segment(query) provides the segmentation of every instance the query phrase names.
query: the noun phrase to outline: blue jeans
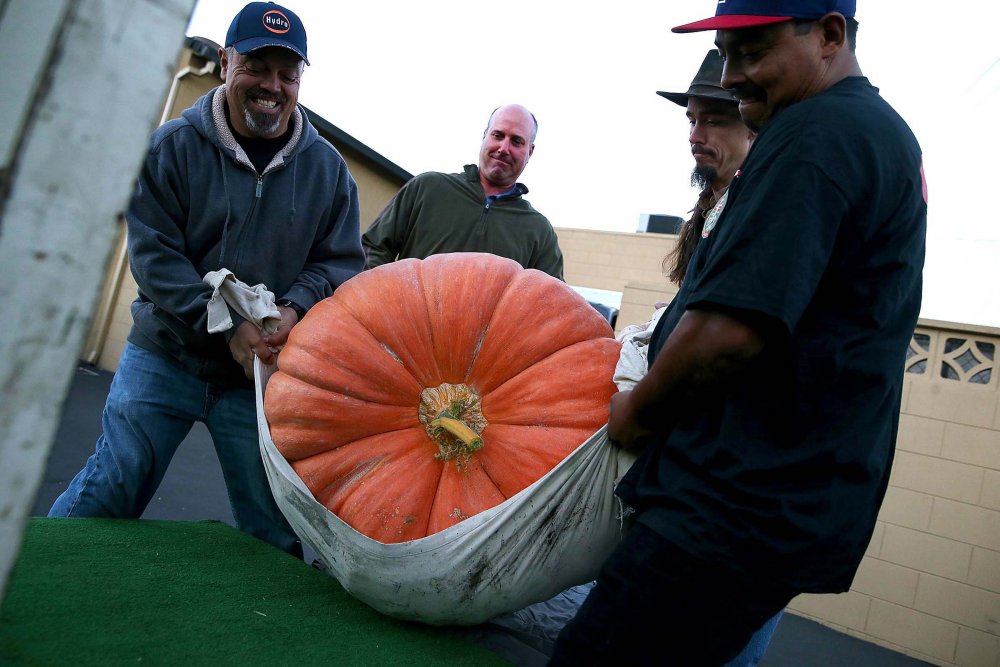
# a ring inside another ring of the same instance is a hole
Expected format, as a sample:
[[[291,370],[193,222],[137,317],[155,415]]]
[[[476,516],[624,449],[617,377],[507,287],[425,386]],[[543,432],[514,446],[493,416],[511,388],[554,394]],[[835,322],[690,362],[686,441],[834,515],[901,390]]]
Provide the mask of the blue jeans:
[[[756,667],[763,658],[783,613],[782,609],[767,621],[755,633],[739,655],[728,662],[724,667]]]
[[[222,469],[237,528],[283,550],[301,556],[301,545],[272,497],[259,451],[254,390],[217,387],[190,375],[164,357],[127,342],[115,374],[102,417],[103,433],[98,439],[94,453],[49,510],[49,517],[139,518],[159,486],[175,452],[197,420],[206,424],[212,438]]]
[[[544,653],[546,644],[555,641],[560,631],[577,612],[593,588],[595,583],[591,582],[570,588],[549,599],[505,615],[492,619],[491,623],[512,631],[517,635],[527,636],[529,642],[543,645],[538,649]],[[759,664],[766,652],[772,636],[783,613],[779,611],[754,633],[749,642],[738,656],[725,663],[724,667],[754,667]]]
[[[596,584],[577,613],[559,635],[549,665],[558,665],[657,664],[708,667],[731,664],[753,645],[756,632],[770,634],[766,629],[797,592],[772,579],[765,573],[748,572],[739,567],[704,561],[685,552],[642,523],[636,523],[603,566]]]

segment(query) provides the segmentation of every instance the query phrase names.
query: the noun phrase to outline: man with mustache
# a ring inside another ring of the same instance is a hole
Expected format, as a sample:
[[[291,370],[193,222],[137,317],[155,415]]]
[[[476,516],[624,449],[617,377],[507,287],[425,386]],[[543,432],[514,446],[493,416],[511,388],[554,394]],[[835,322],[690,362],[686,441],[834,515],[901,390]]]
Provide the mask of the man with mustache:
[[[718,51],[714,49],[707,53],[686,92],[658,92],[657,94],[685,108],[689,123],[689,143],[696,163],[691,175],[691,185],[700,188],[699,198],[690,218],[682,225],[675,250],[663,260],[664,273],[679,285],[683,280],[687,266],[700,238],[707,217],[719,215],[725,203],[724,194],[751,146],[755,135],[743,122],[739,114],[735,96],[720,85],[723,63]],[[566,618],[576,611],[592,588],[589,583],[569,589],[553,598],[497,619],[493,623],[522,632],[540,634],[547,639],[554,639],[563,626]],[[780,610],[756,631],[740,654],[727,663],[725,667],[748,667],[758,664],[765,653],[781,615]]]
[[[679,286],[683,281],[689,264],[706,225],[713,225],[724,210],[727,190],[750,149],[756,134],[747,127],[739,113],[736,96],[721,86],[723,62],[718,50],[714,49],[707,53],[698,72],[685,93],[657,91],[659,95],[685,108],[690,127],[689,142],[696,163],[691,175],[691,185],[702,189],[689,219],[680,227],[676,247],[665,260],[663,267],[667,276]],[[763,657],[782,614],[780,610],[758,629],[744,648],[726,667],[747,667],[758,664]]]
[[[252,2],[236,14],[219,55],[224,84],[199,99],[177,119],[167,122],[154,133],[127,215],[129,264],[140,290],[132,306],[133,324],[108,396],[96,450],[50,510],[49,516],[139,518],[158,487],[174,453],[196,420],[205,423],[213,437],[238,528],[301,557],[301,544],[273,501],[259,453],[252,368],[256,356],[268,364],[306,311],[363,268],[357,187],[339,153],[318,134],[296,102],[307,57],[306,31],[296,13],[274,3]],[[279,299],[273,304],[264,298],[270,326],[266,332],[221,301],[202,277],[224,269],[248,285],[262,284]],[[209,316],[210,309],[221,316],[221,323]]]
[[[522,197],[529,189],[517,181],[533,153],[538,126],[535,117],[522,105],[508,105],[497,108],[491,115],[482,141],[478,165],[466,165],[462,173],[427,172],[419,175],[404,185],[362,236],[367,258],[366,269],[406,258],[422,259],[434,254],[453,252],[487,252],[515,260],[525,268],[537,269],[563,279],[563,258],[553,226]]]
[[[725,0],[717,3],[715,17],[673,29],[677,32],[712,30],[723,61],[722,85],[737,95],[741,116],[759,135],[728,190],[725,208],[711,226],[706,222],[677,296],[660,319],[649,345],[649,371],[633,390],[613,396],[609,428],[611,442],[642,450],[615,492],[635,513],[635,524],[605,564],[593,592],[560,637],[551,664],[644,664],[721,665],[737,654],[756,628],[800,593],[834,593],[848,590],[873,532],[893,457],[902,390],[902,367],[919,313],[927,208],[920,147],[908,127],[863,75],[855,53],[855,0]]]
[[[698,200],[690,218],[681,226],[674,251],[665,259],[663,268],[668,277],[678,285],[683,281],[689,262],[708,218],[717,219],[725,205],[724,194],[752,145],[755,133],[748,129],[739,114],[735,95],[721,87],[722,59],[716,49],[707,53],[687,92],[683,93],[657,91],[659,95],[685,108],[690,125],[689,140],[696,163],[691,176],[691,185],[701,188]]]

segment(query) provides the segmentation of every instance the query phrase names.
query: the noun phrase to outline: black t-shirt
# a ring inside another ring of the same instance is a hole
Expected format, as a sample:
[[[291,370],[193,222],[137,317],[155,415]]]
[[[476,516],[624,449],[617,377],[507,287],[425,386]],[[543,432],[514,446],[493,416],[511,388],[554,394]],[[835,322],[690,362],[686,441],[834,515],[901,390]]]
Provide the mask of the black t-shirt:
[[[256,138],[246,137],[233,133],[236,140],[244,150],[250,160],[253,164],[258,174],[262,174],[277,153],[286,146],[294,129],[290,122],[289,126],[284,134],[276,138]]]
[[[906,125],[864,78],[848,78],[820,94],[785,109],[763,129],[730,189],[724,211],[713,229],[700,240],[683,285],[650,342],[650,365],[686,309],[721,310],[742,319],[764,335],[765,347],[747,372],[731,380],[711,399],[670,418],[676,423],[663,439],[645,450],[616,491],[639,511],[639,519],[692,554],[749,570],[769,572],[805,592],[846,591],[869,540],[886,486],[895,444],[904,358],[919,313],[927,204],[919,145]]]

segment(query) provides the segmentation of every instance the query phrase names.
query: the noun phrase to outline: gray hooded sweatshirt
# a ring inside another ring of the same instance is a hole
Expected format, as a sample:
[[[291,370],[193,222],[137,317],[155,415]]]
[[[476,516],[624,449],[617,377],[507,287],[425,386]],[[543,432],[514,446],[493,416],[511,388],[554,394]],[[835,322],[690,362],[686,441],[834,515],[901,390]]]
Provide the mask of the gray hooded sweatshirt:
[[[226,267],[248,286],[263,283],[278,299],[287,298],[307,310],[361,270],[364,260],[361,243],[357,187],[340,153],[318,133],[299,108],[292,114],[293,135],[262,173],[258,174],[226,124],[223,85],[203,96],[179,118],[168,122],[155,131],[127,215],[129,262],[140,291],[132,306],[133,326],[128,338],[131,343],[176,361],[184,369],[203,380],[227,386],[249,386],[241,368],[232,358],[227,339],[243,320],[233,312],[234,328],[225,334],[208,334],[206,305],[213,289],[201,281],[206,273]]]

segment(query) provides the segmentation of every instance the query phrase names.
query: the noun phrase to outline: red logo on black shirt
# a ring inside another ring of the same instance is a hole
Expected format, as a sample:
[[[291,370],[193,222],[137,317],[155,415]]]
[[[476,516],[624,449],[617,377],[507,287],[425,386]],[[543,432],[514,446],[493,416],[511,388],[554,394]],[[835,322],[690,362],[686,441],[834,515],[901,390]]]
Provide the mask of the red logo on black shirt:
[[[928,201],[928,189],[923,166],[921,161],[920,172],[922,188],[922,194],[926,205]]]

